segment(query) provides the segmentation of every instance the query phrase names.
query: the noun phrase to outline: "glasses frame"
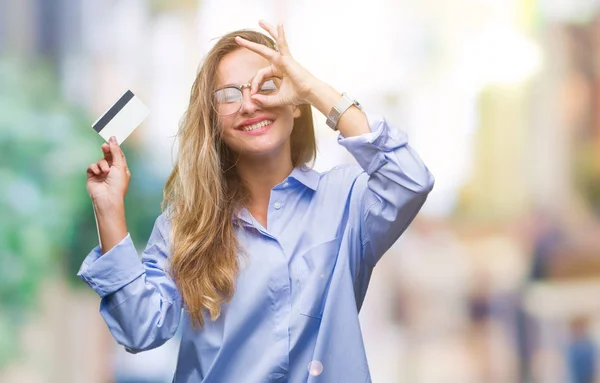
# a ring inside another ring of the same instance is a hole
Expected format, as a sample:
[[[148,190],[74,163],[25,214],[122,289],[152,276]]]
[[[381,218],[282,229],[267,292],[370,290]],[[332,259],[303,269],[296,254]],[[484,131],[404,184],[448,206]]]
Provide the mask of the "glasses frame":
[[[243,105],[244,100],[243,93],[243,88],[251,88],[251,82],[246,84],[238,85],[230,85],[217,89],[213,91],[213,97],[211,102],[213,109],[217,115],[222,116],[229,116],[238,113],[241,109]],[[240,104],[238,109],[234,112],[227,114],[220,114],[217,109],[217,106],[215,101],[216,97],[215,98],[216,92],[227,89],[235,89],[239,91],[242,95]],[[277,79],[282,80],[278,77],[270,77],[264,80],[263,83],[273,79]]]

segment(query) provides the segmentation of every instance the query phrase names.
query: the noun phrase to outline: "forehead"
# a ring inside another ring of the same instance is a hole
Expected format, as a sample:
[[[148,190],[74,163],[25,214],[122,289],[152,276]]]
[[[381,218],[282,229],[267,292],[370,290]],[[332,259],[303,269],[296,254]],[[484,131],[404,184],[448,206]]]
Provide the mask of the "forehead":
[[[217,69],[218,87],[227,84],[244,84],[249,82],[258,70],[269,65],[269,61],[257,54],[245,48],[241,48],[225,55],[220,62]]]

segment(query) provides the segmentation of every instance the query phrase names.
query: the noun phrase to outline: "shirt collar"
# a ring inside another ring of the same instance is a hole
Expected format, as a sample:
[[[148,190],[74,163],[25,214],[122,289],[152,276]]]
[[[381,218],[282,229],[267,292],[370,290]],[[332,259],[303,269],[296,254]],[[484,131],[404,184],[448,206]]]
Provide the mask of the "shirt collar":
[[[303,165],[293,169],[292,173],[288,177],[288,179],[292,179],[301,184],[315,191],[317,190],[320,179],[320,173],[309,167],[305,165]],[[250,214],[246,208],[241,208],[237,215],[237,217],[244,223],[248,225],[252,225],[253,220]],[[236,220],[233,221],[236,223]]]
[[[252,219],[251,215],[245,207],[243,207],[239,210],[237,214],[237,218],[238,219],[234,218],[233,222],[236,226],[240,224],[240,222],[242,226],[253,226],[252,223],[253,219]]]
[[[305,165],[304,165],[294,168],[292,172],[288,178],[293,179],[307,187],[311,189],[316,191],[320,180],[320,174],[313,169]]]

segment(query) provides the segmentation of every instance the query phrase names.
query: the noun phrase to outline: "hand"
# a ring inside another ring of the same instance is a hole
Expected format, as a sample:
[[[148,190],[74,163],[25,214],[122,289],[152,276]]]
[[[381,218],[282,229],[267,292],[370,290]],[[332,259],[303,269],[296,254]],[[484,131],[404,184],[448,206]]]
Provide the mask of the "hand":
[[[104,156],[96,163],[92,163],[87,169],[87,178],[86,187],[89,195],[97,207],[109,207],[109,206],[122,203],[127,192],[129,182],[131,174],[127,166],[125,155],[119,146],[115,137],[111,137],[108,144],[104,144],[101,146]]]
[[[239,45],[248,49],[260,55],[269,61],[270,65],[259,70],[252,80],[251,89],[252,99],[265,106],[270,107],[280,105],[296,105],[308,103],[308,98],[314,83],[317,82],[316,78],[294,60],[290,53],[285,36],[283,25],[279,24],[277,28],[261,20],[258,24],[269,33],[276,41],[279,51],[274,50],[261,44],[259,44],[246,40],[240,37],[236,37],[236,41]],[[278,77],[282,79],[281,85],[277,93],[270,95],[257,94],[258,89],[263,80],[270,77]]]

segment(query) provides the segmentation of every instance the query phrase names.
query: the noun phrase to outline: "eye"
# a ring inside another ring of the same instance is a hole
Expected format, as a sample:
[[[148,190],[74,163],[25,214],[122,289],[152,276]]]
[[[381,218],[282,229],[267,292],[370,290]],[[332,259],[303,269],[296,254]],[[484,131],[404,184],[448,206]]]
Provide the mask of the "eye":
[[[215,99],[217,103],[229,103],[238,102],[241,98],[241,94],[239,90],[235,88],[223,88],[215,91]]]
[[[262,93],[271,93],[278,90],[278,82],[274,79],[268,79],[261,84],[259,91]]]

